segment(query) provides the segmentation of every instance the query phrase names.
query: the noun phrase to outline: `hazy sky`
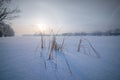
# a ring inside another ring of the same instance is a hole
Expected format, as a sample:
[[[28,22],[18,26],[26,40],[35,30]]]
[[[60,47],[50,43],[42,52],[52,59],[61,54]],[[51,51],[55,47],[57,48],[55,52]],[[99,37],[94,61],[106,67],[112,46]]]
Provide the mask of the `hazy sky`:
[[[88,32],[102,30],[100,31],[116,28],[120,26],[120,0],[13,0],[12,5],[12,7],[19,6],[17,7],[21,10],[20,17],[12,21],[12,26],[14,29],[17,35],[26,34],[31,34],[37,32],[41,29],[42,30],[46,30],[46,31],[50,28],[54,29],[54,31],[58,31],[60,28],[60,32],[75,32],[86,31]]]

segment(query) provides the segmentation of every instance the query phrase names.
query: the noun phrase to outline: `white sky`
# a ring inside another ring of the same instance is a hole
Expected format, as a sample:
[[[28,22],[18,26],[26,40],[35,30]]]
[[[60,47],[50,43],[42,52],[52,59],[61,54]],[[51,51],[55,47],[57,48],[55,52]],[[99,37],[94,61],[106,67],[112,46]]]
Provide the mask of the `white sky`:
[[[14,6],[18,6],[21,11],[20,16],[20,17],[12,21],[12,26],[16,32],[17,35],[26,34],[32,34],[36,32],[40,29],[43,30],[43,29],[45,30],[49,28],[50,27],[55,31],[59,30],[58,29],[62,30],[59,32],[75,32],[86,31],[88,32],[101,30],[101,31],[110,29],[111,28],[115,28],[119,26],[120,26],[120,0],[13,0],[12,4],[12,8]],[[38,27],[39,25],[39,28]]]

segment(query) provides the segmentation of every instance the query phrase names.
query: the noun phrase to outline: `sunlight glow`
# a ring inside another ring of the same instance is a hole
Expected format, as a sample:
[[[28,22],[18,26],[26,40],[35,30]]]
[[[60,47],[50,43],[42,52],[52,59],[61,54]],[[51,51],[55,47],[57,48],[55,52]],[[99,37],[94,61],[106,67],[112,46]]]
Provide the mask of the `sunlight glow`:
[[[37,28],[38,26],[39,31],[43,32],[47,32],[46,31],[47,24],[43,23],[39,23],[41,24],[36,24]]]

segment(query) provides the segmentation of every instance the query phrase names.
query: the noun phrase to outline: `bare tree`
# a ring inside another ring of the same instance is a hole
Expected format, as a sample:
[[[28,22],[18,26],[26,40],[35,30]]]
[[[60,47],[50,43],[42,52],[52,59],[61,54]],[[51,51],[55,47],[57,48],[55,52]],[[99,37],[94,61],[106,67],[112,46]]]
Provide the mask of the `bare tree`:
[[[4,20],[9,20],[14,18],[18,16],[19,15],[14,15],[19,12],[21,11],[16,8],[12,10],[10,9],[8,5],[10,4],[11,0],[0,0],[0,21],[4,22]]]
[[[19,16],[15,14],[20,12],[20,10],[16,8],[11,10],[9,6],[9,4],[10,4],[12,0],[0,0],[0,37],[5,36],[14,36],[14,32],[12,28],[11,28],[9,24],[6,24],[6,21],[13,19],[17,17]]]

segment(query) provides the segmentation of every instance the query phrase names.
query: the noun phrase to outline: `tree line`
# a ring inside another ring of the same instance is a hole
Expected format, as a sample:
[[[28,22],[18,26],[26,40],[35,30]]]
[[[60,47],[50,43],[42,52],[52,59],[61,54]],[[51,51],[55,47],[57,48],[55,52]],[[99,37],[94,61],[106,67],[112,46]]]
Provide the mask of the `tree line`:
[[[81,36],[79,35],[86,36],[119,36],[120,34],[120,28],[115,28],[117,29],[113,29],[105,31],[98,31],[87,33],[89,32],[85,32],[71,33],[63,33],[60,35],[67,36]]]

